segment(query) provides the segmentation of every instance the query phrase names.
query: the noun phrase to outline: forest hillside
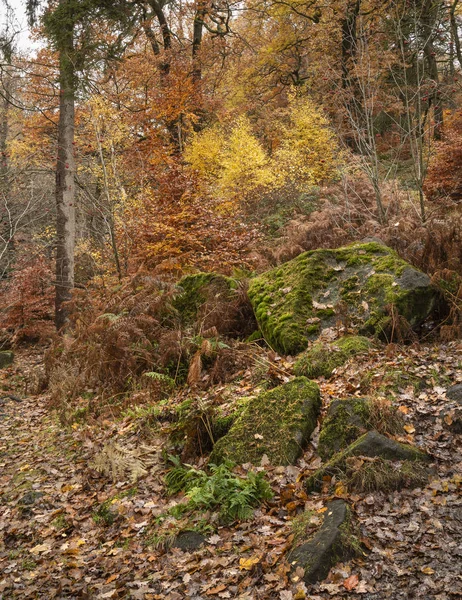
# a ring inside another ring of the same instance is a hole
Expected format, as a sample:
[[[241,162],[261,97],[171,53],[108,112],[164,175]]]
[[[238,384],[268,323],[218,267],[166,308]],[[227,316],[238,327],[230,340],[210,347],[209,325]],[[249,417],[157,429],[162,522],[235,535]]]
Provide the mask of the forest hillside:
[[[27,17],[35,48],[26,50],[12,3],[0,3],[0,599],[163,599],[320,600],[331,598],[452,600],[461,596],[462,435],[462,8],[458,0],[187,0],[28,0],[19,10]]]

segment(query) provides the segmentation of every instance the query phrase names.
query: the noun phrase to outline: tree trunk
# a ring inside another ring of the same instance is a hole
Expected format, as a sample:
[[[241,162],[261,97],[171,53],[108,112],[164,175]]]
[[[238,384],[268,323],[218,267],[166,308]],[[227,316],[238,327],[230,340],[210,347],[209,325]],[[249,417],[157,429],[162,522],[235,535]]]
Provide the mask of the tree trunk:
[[[341,58],[341,72],[342,86],[345,96],[345,104],[348,112],[353,118],[358,127],[362,126],[363,117],[361,103],[358,97],[358,83],[355,75],[350,73],[353,67],[357,50],[357,22],[361,5],[361,0],[350,0],[347,4],[345,17],[342,23]],[[354,135],[349,135],[345,137],[346,144],[355,152],[361,152]]]
[[[75,212],[75,169],[74,142],[75,104],[75,77],[73,59],[73,37],[74,29],[71,18],[65,25],[66,29],[61,40],[59,51],[60,85],[60,106],[58,130],[58,145],[56,175],[56,201],[57,215],[56,228],[57,238],[56,261],[55,314],[55,323],[58,330],[62,330],[66,325],[68,318],[68,311],[65,303],[70,300],[74,283]],[[60,4],[67,4],[70,0],[60,0]]]

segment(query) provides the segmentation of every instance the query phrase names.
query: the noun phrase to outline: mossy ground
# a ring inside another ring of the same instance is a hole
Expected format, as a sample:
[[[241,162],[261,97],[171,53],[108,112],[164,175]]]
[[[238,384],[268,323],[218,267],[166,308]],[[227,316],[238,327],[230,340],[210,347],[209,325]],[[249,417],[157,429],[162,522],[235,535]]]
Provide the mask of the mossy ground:
[[[316,338],[321,329],[334,325],[340,304],[346,305],[348,317],[360,331],[370,334],[383,334],[390,323],[386,307],[392,304],[413,327],[419,326],[435,306],[438,293],[429,285],[420,285],[414,289],[408,289],[409,285],[400,284],[401,278],[408,272],[417,273],[420,277],[425,277],[400,258],[394,251],[379,243],[371,242],[334,249],[320,249],[304,253],[283,265],[252,280],[249,289],[249,295],[260,328],[270,346],[281,353],[296,354],[306,349],[310,340]]]
[[[260,464],[262,456],[266,454],[273,465],[291,465],[301,454],[305,445],[316,425],[320,407],[320,397],[318,385],[303,377],[298,378],[250,400],[240,416],[235,422],[228,433],[216,443],[210,457],[211,462],[220,463],[227,459],[237,463],[247,463]]]
[[[371,348],[372,343],[368,338],[361,336],[346,336],[334,342],[317,342],[298,358],[294,366],[294,371],[296,375],[314,378],[322,376],[326,377],[330,377],[334,369],[344,364],[350,358],[358,354],[367,352]]]

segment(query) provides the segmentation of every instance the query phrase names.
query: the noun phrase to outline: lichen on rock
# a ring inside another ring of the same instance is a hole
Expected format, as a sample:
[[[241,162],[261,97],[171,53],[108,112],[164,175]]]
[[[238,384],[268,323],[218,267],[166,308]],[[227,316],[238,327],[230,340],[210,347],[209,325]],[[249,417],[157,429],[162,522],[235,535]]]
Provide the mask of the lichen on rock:
[[[334,326],[341,305],[352,323],[361,333],[383,335],[391,324],[387,309],[390,305],[394,306],[398,314],[405,318],[412,328],[417,328],[431,313],[438,303],[440,293],[432,286],[429,278],[400,258],[393,250],[377,242],[368,242],[335,249],[320,249],[304,253],[284,264],[253,279],[249,287],[249,295],[260,328],[270,346],[281,353],[297,354],[306,349],[310,340],[316,339],[323,328]]]
[[[361,336],[345,336],[333,342],[326,342],[320,341],[316,342],[301,355],[294,364],[294,371],[296,375],[314,378],[321,376],[330,377],[334,369],[344,364],[347,360],[353,356],[367,352],[371,348],[372,343],[368,338]]]
[[[291,381],[249,400],[247,404],[226,435],[217,441],[210,457],[210,462],[217,464],[227,460],[240,464],[248,462],[259,465],[264,454],[273,465],[286,465],[293,464],[302,452],[316,426],[321,404],[318,385],[304,377],[298,377]]]

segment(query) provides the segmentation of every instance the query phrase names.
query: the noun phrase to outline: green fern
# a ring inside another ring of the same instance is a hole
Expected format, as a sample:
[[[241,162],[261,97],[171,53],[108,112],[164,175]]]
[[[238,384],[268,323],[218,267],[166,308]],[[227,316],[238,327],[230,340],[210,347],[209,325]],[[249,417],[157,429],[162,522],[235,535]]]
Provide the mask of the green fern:
[[[174,388],[175,386],[175,382],[172,378],[167,375],[157,372],[146,372],[142,374],[160,383],[165,385],[168,388]]]
[[[251,517],[254,508],[264,500],[269,500],[272,496],[271,488],[265,479],[263,473],[249,472],[246,477],[239,477],[232,473],[230,462],[219,465],[209,465],[210,475],[189,465],[182,465],[177,457],[170,457],[173,466],[166,475],[166,483],[170,493],[177,493],[181,490],[185,492],[189,503],[181,505],[181,512],[199,510],[219,510],[220,519],[224,522],[247,519]]]

